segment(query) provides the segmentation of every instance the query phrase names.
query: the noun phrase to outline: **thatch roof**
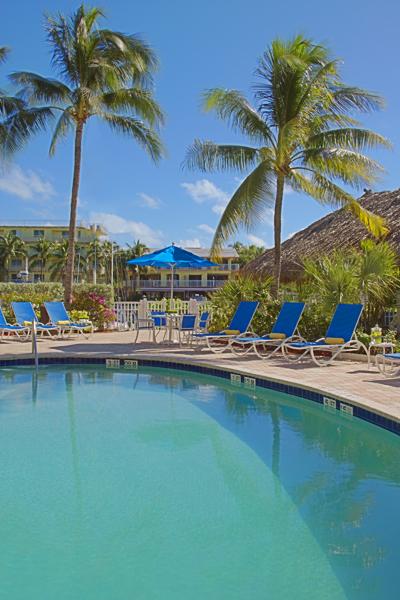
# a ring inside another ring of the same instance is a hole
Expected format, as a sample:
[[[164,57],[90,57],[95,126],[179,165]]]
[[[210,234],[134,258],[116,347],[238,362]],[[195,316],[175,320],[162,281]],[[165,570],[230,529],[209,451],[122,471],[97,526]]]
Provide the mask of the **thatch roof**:
[[[282,244],[282,279],[287,281],[297,278],[302,271],[302,258],[311,257],[326,255],[339,248],[344,248],[353,246],[358,247],[362,240],[369,237],[367,230],[348,210],[340,209],[331,213],[298,232]],[[360,199],[361,204],[367,209],[383,217],[389,229],[389,233],[386,239],[394,248],[400,256],[400,189],[374,193],[367,190]],[[273,271],[274,253],[273,249],[268,249],[263,254],[247,264],[242,270],[243,273],[261,276],[270,275]]]

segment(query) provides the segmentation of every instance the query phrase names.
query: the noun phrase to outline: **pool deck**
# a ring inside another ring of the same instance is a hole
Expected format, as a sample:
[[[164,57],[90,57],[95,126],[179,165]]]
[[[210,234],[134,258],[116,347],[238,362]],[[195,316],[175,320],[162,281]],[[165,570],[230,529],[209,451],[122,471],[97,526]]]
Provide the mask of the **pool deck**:
[[[279,358],[264,361],[251,355],[238,358],[227,352],[216,355],[204,349],[179,348],[177,344],[172,346],[149,343],[147,334],[134,345],[132,332],[94,333],[89,339],[75,337],[63,340],[47,338],[43,338],[38,341],[39,356],[44,358],[57,356],[74,357],[138,358],[199,365],[222,369],[247,375],[259,377],[322,392],[341,400],[345,400],[400,422],[400,377],[390,379],[384,378],[373,364],[369,371],[366,362],[338,361],[332,366],[321,368],[309,362],[291,364]],[[0,344],[0,360],[23,358],[31,358],[31,342],[7,341]]]

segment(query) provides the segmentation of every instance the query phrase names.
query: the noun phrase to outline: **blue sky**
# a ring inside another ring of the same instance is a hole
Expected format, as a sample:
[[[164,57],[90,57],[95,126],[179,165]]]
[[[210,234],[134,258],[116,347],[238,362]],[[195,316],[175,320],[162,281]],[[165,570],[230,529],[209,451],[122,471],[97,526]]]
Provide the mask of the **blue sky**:
[[[83,220],[103,222],[109,229],[111,237],[121,243],[139,238],[151,246],[166,245],[173,241],[190,245],[209,245],[221,210],[237,184],[237,174],[212,175],[182,171],[181,164],[186,149],[196,137],[222,142],[237,142],[241,139],[210,114],[203,114],[200,109],[201,90],[216,86],[240,89],[250,96],[257,59],[275,36],[290,37],[300,32],[329,45],[333,55],[343,60],[342,74],[346,82],[380,92],[387,100],[387,110],[364,118],[365,125],[389,137],[394,144],[394,151],[375,154],[385,166],[386,174],[376,189],[392,189],[399,186],[400,146],[400,80],[398,76],[400,5],[394,0],[337,0],[333,3],[319,0],[288,0],[284,3],[267,0],[148,0],[144,2],[105,0],[99,4],[107,14],[107,26],[130,33],[138,32],[153,46],[159,56],[161,67],[156,77],[156,96],[167,114],[167,122],[162,134],[169,156],[156,167],[137,146],[109,132],[107,128],[94,120],[89,123],[85,135],[79,217]],[[3,219],[16,222],[30,220],[46,222],[67,221],[72,167],[72,142],[70,138],[59,146],[55,157],[48,158],[49,135],[43,134],[30,143],[0,175],[0,197]],[[18,0],[4,3],[0,27],[0,45],[8,45],[12,50],[9,60],[0,67],[0,87],[5,88],[7,74],[14,70],[31,70],[50,76],[49,52],[43,29],[43,13],[70,12],[76,8],[77,2],[53,0]],[[311,199],[289,192],[284,201],[283,234],[285,238],[329,211]],[[270,219],[268,214],[249,236],[243,231],[236,237],[247,243],[261,241],[269,246],[273,240]]]

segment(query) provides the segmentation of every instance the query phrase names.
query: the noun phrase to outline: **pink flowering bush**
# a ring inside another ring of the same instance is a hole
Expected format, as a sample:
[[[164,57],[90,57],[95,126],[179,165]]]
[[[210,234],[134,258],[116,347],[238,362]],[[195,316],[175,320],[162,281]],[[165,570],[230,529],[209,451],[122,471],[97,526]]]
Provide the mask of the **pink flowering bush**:
[[[104,294],[93,291],[89,291],[82,289],[84,290],[74,290],[74,295],[71,309],[74,310],[87,311],[89,318],[98,329],[102,330],[106,329],[109,324],[115,321],[116,316],[109,304],[109,301]]]

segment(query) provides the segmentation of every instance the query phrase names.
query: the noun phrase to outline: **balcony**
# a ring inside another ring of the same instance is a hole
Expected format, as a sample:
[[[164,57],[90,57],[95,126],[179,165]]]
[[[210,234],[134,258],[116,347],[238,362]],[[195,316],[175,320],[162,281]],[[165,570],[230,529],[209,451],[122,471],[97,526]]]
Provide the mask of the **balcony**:
[[[189,290],[199,290],[216,289],[222,287],[226,283],[227,279],[225,280],[209,280],[204,283],[200,280],[186,280],[174,281],[174,289]],[[165,283],[159,280],[139,280],[137,283],[137,289],[142,290],[170,290],[170,282]]]

